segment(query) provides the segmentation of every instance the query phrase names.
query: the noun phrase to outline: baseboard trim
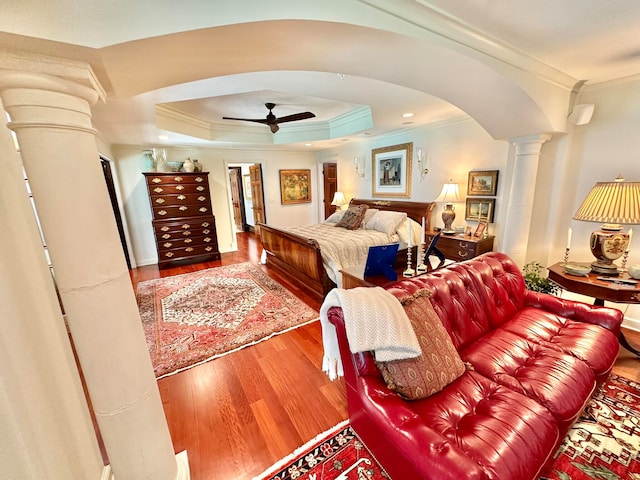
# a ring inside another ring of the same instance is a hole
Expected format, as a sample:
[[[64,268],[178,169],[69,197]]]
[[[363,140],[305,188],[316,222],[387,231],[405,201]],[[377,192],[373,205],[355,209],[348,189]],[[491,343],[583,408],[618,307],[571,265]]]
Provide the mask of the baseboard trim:
[[[191,480],[190,473],[187,451],[185,450],[175,455],[178,469],[176,480]],[[101,480],[116,480],[111,470],[110,465],[106,465],[103,470]]]

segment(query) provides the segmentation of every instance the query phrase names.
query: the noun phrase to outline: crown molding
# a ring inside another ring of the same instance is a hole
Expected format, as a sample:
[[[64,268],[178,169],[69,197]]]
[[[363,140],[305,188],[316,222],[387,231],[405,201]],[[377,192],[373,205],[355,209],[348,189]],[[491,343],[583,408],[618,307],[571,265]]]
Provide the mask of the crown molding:
[[[413,0],[414,4],[398,4],[384,0],[357,0],[360,2],[414,26],[432,35],[466,49],[532,75],[548,83],[570,90],[578,80],[563,72],[545,63],[540,61],[511,45],[491,35],[432,5],[426,0]]]

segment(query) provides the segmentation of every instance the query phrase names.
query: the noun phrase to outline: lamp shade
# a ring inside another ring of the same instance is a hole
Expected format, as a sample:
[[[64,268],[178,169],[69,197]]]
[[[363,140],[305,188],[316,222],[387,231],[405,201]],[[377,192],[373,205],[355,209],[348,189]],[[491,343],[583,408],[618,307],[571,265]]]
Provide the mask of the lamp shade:
[[[336,191],[334,195],[331,205],[332,205],[340,207],[346,204],[347,204],[347,202],[343,193],[344,192]]]
[[[440,194],[435,200],[435,202],[449,203],[458,202],[459,200],[459,191],[458,184],[454,183],[451,179],[450,182],[443,185],[442,190]]]
[[[604,223],[616,230],[620,229],[620,224],[640,224],[640,182],[625,182],[623,178],[619,177],[613,182],[597,182],[572,218],[576,220]]]

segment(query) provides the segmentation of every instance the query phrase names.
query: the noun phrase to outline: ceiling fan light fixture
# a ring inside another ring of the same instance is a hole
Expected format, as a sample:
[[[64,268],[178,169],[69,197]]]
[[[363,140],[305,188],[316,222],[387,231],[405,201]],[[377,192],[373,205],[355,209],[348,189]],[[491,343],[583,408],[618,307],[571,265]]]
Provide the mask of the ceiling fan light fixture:
[[[316,116],[311,112],[302,112],[278,118],[271,110],[277,105],[273,103],[265,103],[265,106],[269,111],[265,119],[260,119],[237,118],[233,117],[221,117],[226,120],[235,120],[252,122],[264,124],[269,126],[272,133],[278,132],[280,123],[296,121],[312,118]]]

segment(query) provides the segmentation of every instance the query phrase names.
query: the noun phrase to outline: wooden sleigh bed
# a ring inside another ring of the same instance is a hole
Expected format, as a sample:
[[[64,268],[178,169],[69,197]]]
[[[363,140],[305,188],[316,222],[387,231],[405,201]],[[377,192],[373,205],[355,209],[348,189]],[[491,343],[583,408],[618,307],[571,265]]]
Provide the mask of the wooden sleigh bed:
[[[258,227],[261,243],[266,253],[267,263],[271,267],[288,276],[294,284],[317,300],[321,302],[329,291],[336,286],[327,273],[324,265],[320,246],[316,240],[307,238],[259,222]],[[424,217],[426,230],[431,230],[431,218],[435,203],[431,202],[420,202],[352,199],[349,205],[356,205],[365,204],[372,208],[380,210],[405,212],[407,216],[420,224]]]

